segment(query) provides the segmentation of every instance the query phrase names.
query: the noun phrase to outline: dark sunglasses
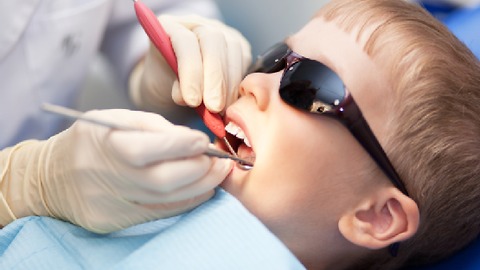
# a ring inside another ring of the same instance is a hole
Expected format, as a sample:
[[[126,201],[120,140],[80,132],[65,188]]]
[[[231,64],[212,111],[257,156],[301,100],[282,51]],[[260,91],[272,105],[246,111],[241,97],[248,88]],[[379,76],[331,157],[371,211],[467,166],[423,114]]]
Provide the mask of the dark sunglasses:
[[[343,123],[369,154],[395,186],[408,197],[408,193],[398,174],[391,163],[380,144],[374,135],[353,98],[344,86],[343,82],[336,73],[320,62],[306,58],[294,52],[284,43],[278,43],[258,57],[257,61],[249,71],[251,72],[272,73],[284,70],[280,85],[279,93],[283,101],[292,106],[298,109],[312,113],[331,116]]]
[[[401,192],[408,196],[407,190],[383,149],[368,125],[354,99],[344,86],[343,82],[337,74],[320,62],[306,58],[292,51],[284,42],[275,45],[258,57],[256,63],[250,68],[249,72],[273,73],[284,70],[279,89],[279,94],[284,102],[298,109],[316,114],[331,116],[345,125],[351,133],[369,154],[390,180]],[[389,251],[392,256],[396,256],[399,248],[399,243],[395,243],[389,246]]]

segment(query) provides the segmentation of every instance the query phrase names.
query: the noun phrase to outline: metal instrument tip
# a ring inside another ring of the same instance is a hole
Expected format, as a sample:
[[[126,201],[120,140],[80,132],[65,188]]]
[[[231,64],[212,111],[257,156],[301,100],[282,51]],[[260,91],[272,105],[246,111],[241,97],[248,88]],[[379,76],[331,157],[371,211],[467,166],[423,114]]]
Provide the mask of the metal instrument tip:
[[[224,137],[222,138],[225,144],[229,151],[233,156],[238,157],[237,153],[236,153],[226,137]]]

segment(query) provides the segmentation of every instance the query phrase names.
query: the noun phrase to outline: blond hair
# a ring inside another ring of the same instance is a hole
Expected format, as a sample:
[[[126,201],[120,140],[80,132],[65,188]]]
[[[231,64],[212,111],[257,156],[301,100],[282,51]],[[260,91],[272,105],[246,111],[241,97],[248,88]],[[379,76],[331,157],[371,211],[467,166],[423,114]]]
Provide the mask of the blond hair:
[[[418,204],[421,215],[421,223],[416,235],[401,244],[398,256],[394,258],[382,255],[372,260],[371,269],[394,269],[403,266],[430,263],[444,258],[465,246],[479,235],[480,227],[480,64],[473,54],[445,27],[419,6],[399,0],[339,0],[328,3],[318,15],[329,21],[333,21],[346,31],[359,28],[358,38],[367,32],[363,29],[376,27],[363,48],[374,61],[386,70],[395,96],[394,104],[395,112],[385,149],[404,182],[410,195]]]

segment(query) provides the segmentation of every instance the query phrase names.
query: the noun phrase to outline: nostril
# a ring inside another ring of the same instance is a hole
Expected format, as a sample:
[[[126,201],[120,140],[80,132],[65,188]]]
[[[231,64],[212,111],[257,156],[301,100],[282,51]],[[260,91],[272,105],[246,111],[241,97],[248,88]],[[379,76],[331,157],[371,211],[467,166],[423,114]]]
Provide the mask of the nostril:
[[[241,96],[249,98],[251,97],[254,99],[257,106],[259,110],[263,111],[267,108],[271,98],[271,95],[278,93],[279,82],[282,72],[276,73],[254,73],[247,75],[240,85],[239,91]]]

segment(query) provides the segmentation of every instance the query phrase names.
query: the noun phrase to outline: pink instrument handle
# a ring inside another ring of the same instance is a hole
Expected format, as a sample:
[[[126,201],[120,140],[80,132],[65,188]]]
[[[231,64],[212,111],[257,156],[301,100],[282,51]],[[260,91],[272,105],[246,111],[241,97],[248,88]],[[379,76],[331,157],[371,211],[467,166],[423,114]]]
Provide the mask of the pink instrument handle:
[[[161,25],[156,15],[145,5],[141,1],[137,0],[134,3],[135,12],[140,23],[148,36],[154,45],[160,52],[162,54],[173,71],[178,75],[178,65],[174,51],[168,35]],[[225,127],[223,120],[219,114],[215,114],[207,110],[203,102],[199,107],[195,108],[205,124],[217,137],[222,138],[226,137]]]

